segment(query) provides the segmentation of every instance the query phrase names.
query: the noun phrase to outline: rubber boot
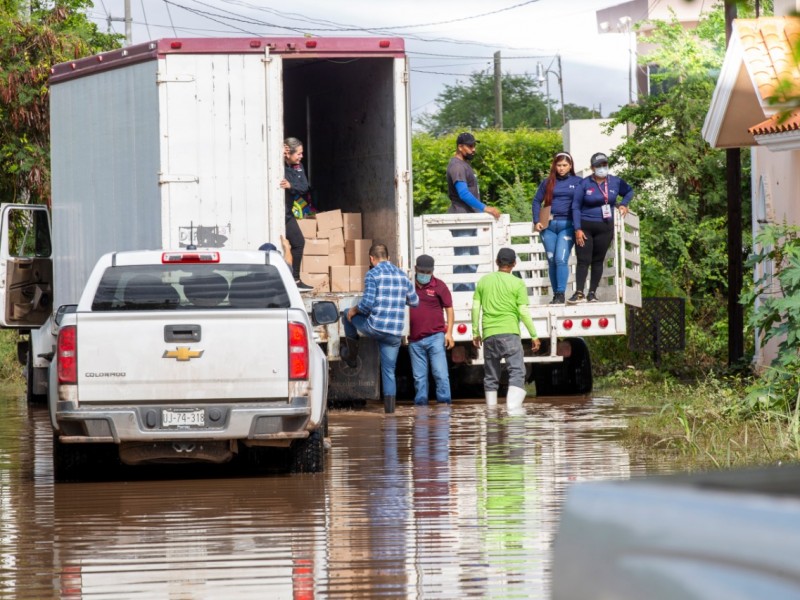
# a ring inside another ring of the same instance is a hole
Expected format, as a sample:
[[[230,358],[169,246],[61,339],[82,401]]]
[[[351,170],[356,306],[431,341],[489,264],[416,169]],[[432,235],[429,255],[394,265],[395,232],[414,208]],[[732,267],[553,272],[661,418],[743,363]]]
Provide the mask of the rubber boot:
[[[497,405],[497,398],[498,394],[497,391],[485,391],[485,395],[486,405],[489,407],[493,407]]]
[[[386,414],[391,414],[395,412],[395,408],[396,396],[383,396],[384,405],[384,409]]]
[[[345,346],[340,346],[340,356],[350,368],[355,368],[357,365],[357,361],[359,346],[358,339],[346,337],[345,340]]]
[[[513,386],[509,386],[507,391],[506,404],[509,412],[513,411],[519,414],[520,413],[527,394],[525,389],[523,388]]]

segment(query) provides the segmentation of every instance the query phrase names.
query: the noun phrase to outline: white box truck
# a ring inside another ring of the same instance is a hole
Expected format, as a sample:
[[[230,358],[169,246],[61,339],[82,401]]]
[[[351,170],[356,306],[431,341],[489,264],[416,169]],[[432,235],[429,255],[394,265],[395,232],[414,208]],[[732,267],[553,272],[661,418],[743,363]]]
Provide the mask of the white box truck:
[[[402,40],[393,38],[244,38],[162,39],[54,66],[50,77],[53,273],[37,270],[39,286],[23,281],[16,288],[38,296],[35,311],[21,308],[33,298],[10,300],[18,315],[27,310],[28,319],[9,319],[4,325],[31,330],[30,345],[22,343],[19,354],[26,363],[30,398],[45,395],[48,367],[56,340],[50,310],[77,302],[96,261],[105,253],[146,249],[178,249],[193,243],[199,247],[251,250],[284,234],[283,139],[291,135],[304,141],[306,167],[319,209],[361,213],[364,237],[387,244],[393,261],[407,269],[410,263],[411,229],[410,121],[408,103],[408,69]],[[360,370],[333,369],[329,398],[380,398],[377,352],[364,351]],[[339,325],[317,328],[317,337],[331,357],[338,360]],[[333,298],[342,309],[351,306],[359,294],[342,293]],[[314,297],[306,297],[309,310]]]

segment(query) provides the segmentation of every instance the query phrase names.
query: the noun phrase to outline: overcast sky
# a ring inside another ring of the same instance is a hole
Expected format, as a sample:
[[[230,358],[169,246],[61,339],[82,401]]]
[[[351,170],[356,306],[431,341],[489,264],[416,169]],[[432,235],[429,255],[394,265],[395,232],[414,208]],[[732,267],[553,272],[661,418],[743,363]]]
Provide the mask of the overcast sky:
[[[435,100],[445,85],[467,80],[470,72],[493,69],[493,53],[501,51],[503,73],[535,75],[537,62],[551,68],[550,93],[555,100],[558,96],[555,55],[561,54],[565,102],[602,109],[604,116],[628,101],[630,37],[620,33],[598,35],[594,11],[621,3],[622,0],[368,0],[301,0],[278,2],[263,0],[131,0],[133,44],[165,37],[279,36],[311,34],[321,36],[364,35],[392,35],[405,38],[411,65],[411,100],[413,117],[436,109]],[[96,0],[90,16],[106,31],[109,25],[114,32],[124,33],[124,0]]]

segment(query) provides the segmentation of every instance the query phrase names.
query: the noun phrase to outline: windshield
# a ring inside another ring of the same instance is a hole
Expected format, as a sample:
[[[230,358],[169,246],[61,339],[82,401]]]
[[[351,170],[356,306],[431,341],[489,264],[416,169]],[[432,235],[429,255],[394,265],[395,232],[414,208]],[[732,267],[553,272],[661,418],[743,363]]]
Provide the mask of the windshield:
[[[290,300],[277,268],[271,265],[169,264],[121,266],[107,268],[103,275],[92,304],[92,311],[158,310],[183,309],[251,309],[290,308]]]

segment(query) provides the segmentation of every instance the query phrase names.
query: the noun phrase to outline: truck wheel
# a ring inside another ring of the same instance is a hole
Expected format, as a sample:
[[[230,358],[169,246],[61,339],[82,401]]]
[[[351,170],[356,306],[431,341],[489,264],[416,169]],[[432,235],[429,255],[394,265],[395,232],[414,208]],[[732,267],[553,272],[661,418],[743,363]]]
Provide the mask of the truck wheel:
[[[308,438],[300,440],[296,440],[289,449],[289,460],[288,471],[291,473],[318,473],[324,471],[324,435],[325,425],[324,423],[310,434]]]
[[[26,360],[26,398],[28,403],[34,404],[45,403],[47,396],[46,394],[39,394],[35,393],[34,380],[34,370],[32,356],[29,348]]]
[[[537,397],[554,396],[585,395],[591,393],[593,386],[593,377],[589,350],[584,340],[580,338],[566,338],[572,349],[571,356],[564,359],[563,363],[541,364],[534,364],[529,380],[535,382]]]
[[[54,481],[59,482],[78,481],[96,479],[108,476],[112,467],[120,465],[118,447],[114,444],[65,444],[60,442],[57,435],[53,437],[53,459]]]

